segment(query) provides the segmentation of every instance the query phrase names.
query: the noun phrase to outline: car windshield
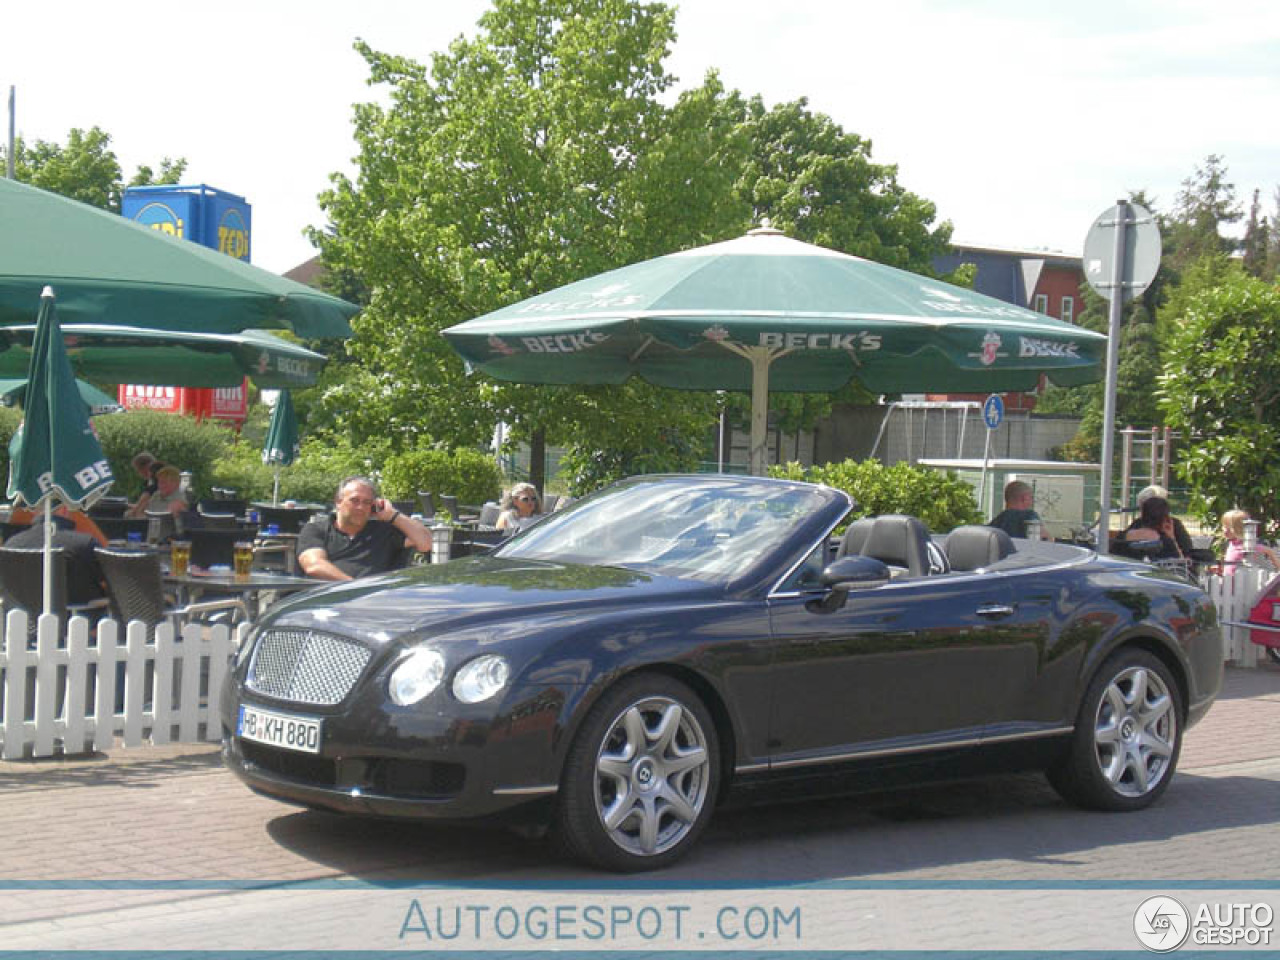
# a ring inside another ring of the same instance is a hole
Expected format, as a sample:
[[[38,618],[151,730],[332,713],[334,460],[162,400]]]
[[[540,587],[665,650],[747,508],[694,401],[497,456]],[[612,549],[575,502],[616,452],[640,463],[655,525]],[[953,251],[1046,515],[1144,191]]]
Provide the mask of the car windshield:
[[[576,504],[568,513],[549,518],[497,552],[502,557],[548,559],[574,563],[627,567],[663,575],[721,582],[749,568],[766,553],[786,543],[796,528],[822,506],[825,494],[820,488],[732,478],[685,483],[657,480],[628,483]]]

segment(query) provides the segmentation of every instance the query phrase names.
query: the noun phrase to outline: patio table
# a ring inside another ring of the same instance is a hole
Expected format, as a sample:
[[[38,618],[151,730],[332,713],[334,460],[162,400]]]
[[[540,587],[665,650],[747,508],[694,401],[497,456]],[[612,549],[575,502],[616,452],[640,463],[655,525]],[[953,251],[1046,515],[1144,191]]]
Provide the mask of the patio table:
[[[249,613],[250,620],[256,620],[260,610],[271,604],[278,595],[285,595],[321,585],[324,581],[283,573],[264,571],[253,571],[246,577],[240,578],[230,571],[204,571],[193,569],[179,578],[166,570],[165,582],[178,588],[182,603],[193,602],[206,593],[239,594],[243,596]],[[271,595],[271,601],[265,604],[261,601],[264,595]]]

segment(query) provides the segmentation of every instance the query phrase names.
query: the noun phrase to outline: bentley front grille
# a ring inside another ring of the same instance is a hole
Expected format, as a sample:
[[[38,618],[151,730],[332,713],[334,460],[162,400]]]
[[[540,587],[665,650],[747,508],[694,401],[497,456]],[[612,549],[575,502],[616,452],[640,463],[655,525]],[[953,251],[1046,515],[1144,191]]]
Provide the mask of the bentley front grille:
[[[349,693],[371,657],[370,648],[352,639],[306,629],[279,629],[267,631],[258,639],[248,674],[247,685],[250,690],[275,698],[310,705],[335,705]]]

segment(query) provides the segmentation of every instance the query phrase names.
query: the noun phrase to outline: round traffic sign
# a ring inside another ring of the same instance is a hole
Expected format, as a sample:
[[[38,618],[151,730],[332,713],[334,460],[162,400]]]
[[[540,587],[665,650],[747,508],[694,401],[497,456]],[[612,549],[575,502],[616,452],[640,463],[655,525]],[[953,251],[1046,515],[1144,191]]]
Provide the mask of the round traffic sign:
[[[1161,242],[1159,229],[1152,214],[1141,205],[1121,202],[1100,213],[1086,236],[1083,257],[1083,266],[1086,280],[1098,294],[1109,300],[1117,286],[1122,292],[1121,304],[1127,302],[1145,290],[1155,276],[1161,259]],[[1121,275],[1115,277],[1116,231],[1123,226],[1125,233]]]

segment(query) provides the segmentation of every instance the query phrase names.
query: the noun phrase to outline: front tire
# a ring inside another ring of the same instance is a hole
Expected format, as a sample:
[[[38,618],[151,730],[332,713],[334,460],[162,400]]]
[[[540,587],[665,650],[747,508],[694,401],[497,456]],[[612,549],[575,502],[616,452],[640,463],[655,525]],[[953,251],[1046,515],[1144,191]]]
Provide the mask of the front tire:
[[[1151,654],[1138,648],[1122,648],[1106,660],[1091,682],[1082,701],[1068,755],[1047,773],[1053,786],[1068,801],[1087,808],[1114,811],[1138,810],[1151,804],[1169,787],[1181,749],[1183,711],[1179,689],[1168,666]]]
[[[556,833],[568,855],[606,869],[629,872],[662,868],[685,855],[710,821],[720,782],[720,762],[716,730],[710,714],[698,696],[685,684],[664,675],[647,674],[627,679],[605,693],[590,712],[569,749],[556,816]]]

